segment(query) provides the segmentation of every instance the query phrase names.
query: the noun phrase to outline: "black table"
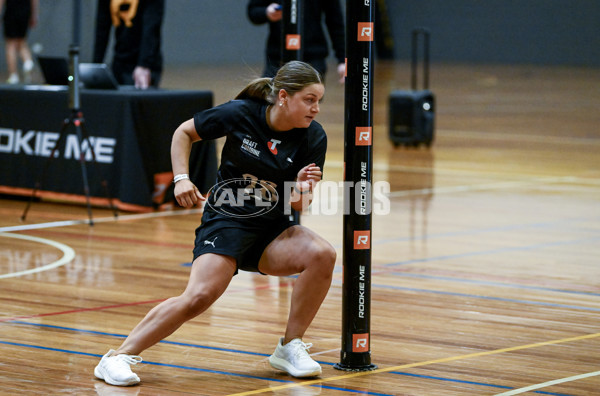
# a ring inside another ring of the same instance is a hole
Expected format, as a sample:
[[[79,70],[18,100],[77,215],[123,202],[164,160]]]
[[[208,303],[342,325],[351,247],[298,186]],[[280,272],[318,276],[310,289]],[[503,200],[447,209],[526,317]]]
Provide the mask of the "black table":
[[[170,147],[173,131],[184,121],[192,117],[196,112],[212,107],[213,96],[211,91],[133,90],[81,90],[80,110],[83,114],[85,127],[96,156],[96,162],[92,161],[91,151],[84,145],[79,148],[75,127],[64,130],[65,142],[58,147],[58,155],[49,160],[51,150],[56,144],[64,122],[72,113],[69,107],[69,93],[66,87],[28,86],[20,87],[0,86],[0,194],[30,195],[37,180],[42,182],[39,196],[48,198],[57,197],[69,201],[81,201],[85,198],[79,152],[85,153],[91,197],[94,201],[105,201],[106,194],[101,184],[103,180],[107,181],[110,194],[119,209],[130,211],[149,211],[168,201],[172,178]],[[202,192],[206,192],[215,181],[217,162],[214,142],[208,141],[194,144],[190,165],[193,180]]]

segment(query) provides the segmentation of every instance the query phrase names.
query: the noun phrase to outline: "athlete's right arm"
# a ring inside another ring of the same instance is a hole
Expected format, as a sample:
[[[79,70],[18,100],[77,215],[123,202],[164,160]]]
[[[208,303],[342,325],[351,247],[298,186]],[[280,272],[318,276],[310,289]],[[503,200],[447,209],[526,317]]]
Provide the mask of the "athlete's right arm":
[[[171,147],[171,155],[172,169],[175,176],[180,175],[189,175],[189,160],[192,143],[201,140],[195,128],[194,120],[190,119],[182,123],[175,131],[173,135]],[[205,199],[189,178],[180,180],[175,183],[174,194],[179,205],[186,208],[194,206],[199,201]]]

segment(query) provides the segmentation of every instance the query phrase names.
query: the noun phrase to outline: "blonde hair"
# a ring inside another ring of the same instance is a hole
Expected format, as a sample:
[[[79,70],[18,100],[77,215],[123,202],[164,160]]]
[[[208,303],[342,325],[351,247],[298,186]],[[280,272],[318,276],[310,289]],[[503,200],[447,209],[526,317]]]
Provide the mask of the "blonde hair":
[[[319,72],[307,63],[300,61],[291,61],[281,66],[274,78],[258,78],[252,81],[237,95],[235,99],[247,99],[249,98],[260,99],[272,104],[276,102],[279,91],[283,89],[291,96],[312,84],[323,84],[323,79]]]

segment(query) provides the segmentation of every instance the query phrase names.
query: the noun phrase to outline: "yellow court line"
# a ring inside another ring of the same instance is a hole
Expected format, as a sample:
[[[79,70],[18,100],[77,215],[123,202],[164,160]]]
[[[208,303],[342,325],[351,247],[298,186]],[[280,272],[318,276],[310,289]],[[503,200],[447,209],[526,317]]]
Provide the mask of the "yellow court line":
[[[369,375],[417,367],[454,361],[471,358],[491,355],[521,350],[538,347],[588,339],[600,337],[600,333],[586,335],[555,340],[537,343],[481,352],[438,359],[384,368],[377,369],[370,371],[353,372],[349,374],[313,380],[305,381],[250,391],[232,394],[228,396],[243,396],[263,393],[302,386],[307,386],[311,385]]]
[[[543,388],[554,385],[577,380],[594,376],[600,375],[600,371],[597,371],[579,375],[577,375],[560,379],[554,380],[539,384],[535,384],[527,387],[516,389],[510,391],[495,395],[496,396],[510,396],[519,394],[524,393],[529,391]]]

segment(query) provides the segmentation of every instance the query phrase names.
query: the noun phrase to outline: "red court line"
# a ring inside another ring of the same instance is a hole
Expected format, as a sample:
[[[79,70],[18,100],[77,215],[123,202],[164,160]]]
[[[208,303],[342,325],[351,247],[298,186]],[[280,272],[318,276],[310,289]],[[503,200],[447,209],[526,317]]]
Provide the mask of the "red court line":
[[[83,308],[64,311],[21,316],[6,318],[0,318],[0,323],[5,322],[35,318],[41,317],[61,315],[75,313],[90,311],[97,311],[139,305],[158,303],[167,300],[166,299],[161,299],[128,303],[106,306],[91,308]],[[248,288],[226,291],[226,293],[236,293],[248,291],[253,291],[272,288],[273,287],[279,288],[280,287],[286,287],[291,286],[292,282],[275,285],[266,285]]]
[[[129,303],[107,306],[91,308],[83,308],[57,312],[46,313],[30,315],[21,316],[9,318],[0,318],[0,322],[27,319],[39,317],[51,316],[82,312],[89,311],[93,311],[124,307],[138,305],[161,302],[167,299],[160,299],[158,300],[143,301],[137,302]]]

